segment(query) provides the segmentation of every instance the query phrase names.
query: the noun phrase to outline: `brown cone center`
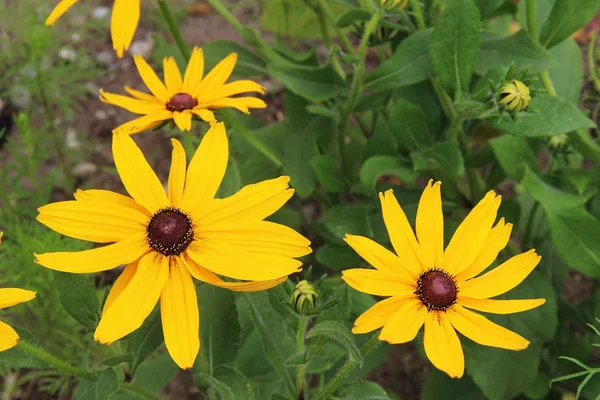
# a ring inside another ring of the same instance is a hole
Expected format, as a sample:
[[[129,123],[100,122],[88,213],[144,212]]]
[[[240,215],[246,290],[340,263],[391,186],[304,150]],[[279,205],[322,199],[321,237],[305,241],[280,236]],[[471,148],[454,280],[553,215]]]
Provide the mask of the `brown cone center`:
[[[444,271],[433,269],[422,274],[419,279],[416,293],[419,297],[422,303],[426,306],[429,311],[434,310],[440,310],[444,311],[456,302],[458,290],[454,279]]]
[[[167,256],[180,254],[186,249],[193,239],[194,233],[192,223],[188,216],[176,208],[166,208],[159,211],[153,215],[148,224],[146,230],[149,243],[152,248],[158,252]]]
[[[169,111],[179,111],[179,112],[184,110],[193,109],[198,103],[190,94],[186,93],[177,93],[170,99],[166,106]]]

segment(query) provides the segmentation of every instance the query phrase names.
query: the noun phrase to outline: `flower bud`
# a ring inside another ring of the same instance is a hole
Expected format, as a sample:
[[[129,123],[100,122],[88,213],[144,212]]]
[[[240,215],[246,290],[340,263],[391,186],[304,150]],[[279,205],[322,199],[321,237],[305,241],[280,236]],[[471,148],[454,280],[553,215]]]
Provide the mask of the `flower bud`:
[[[515,79],[503,85],[498,94],[499,102],[504,105],[504,107],[507,111],[516,113],[522,111],[527,108],[531,100],[531,95],[529,87],[522,82]]]
[[[316,308],[316,302],[318,295],[313,286],[305,280],[297,282],[294,293],[292,293],[291,300],[292,305],[298,314],[303,315],[310,315],[314,313]]]
[[[549,148],[553,151],[558,153],[562,152],[567,149],[569,141],[569,136],[566,134],[557,134],[559,135],[554,135],[549,138],[548,143]]]

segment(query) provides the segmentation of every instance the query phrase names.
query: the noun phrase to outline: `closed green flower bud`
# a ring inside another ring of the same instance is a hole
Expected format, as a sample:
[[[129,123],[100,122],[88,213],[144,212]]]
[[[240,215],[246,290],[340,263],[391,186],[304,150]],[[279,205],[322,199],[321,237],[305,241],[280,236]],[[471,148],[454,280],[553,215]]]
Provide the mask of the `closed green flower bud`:
[[[520,112],[527,108],[531,100],[531,95],[529,87],[519,80],[513,80],[505,84],[501,87],[498,95],[500,104],[503,104],[505,109],[510,112]]]
[[[292,305],[298,314],[303,315],[310,315],[314,313],[316,308],[316,302],[318,295],[313,286],[304,279],[296,284],[295,290],[292,294],[291,299]]]
[[[562,152],[566,150],[568,146],[569,140],[569,136],[566,134],[557,134],[559,135],[554,135],[549,138],[548,143],[549,148],[554,152]]]

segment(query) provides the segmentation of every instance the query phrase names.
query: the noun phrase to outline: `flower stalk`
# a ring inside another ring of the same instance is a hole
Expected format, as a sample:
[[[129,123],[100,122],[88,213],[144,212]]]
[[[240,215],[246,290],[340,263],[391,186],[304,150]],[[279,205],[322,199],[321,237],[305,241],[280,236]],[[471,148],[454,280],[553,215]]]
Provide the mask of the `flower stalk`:
[[[167,4],[167,1],[158,1],[161,12],[176,43],[179,50],[186,61],[189,61],[191,54],[189,48],[185,42],[182,35],[180,30]]]

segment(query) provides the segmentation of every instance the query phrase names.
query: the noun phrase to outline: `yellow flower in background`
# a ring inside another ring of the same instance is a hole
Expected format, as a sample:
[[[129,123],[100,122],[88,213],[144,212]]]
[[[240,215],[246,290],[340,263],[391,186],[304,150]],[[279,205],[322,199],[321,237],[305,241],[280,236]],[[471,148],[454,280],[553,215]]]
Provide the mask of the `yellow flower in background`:
[[[518,80],[514,80],[505,84],[501,87],[499,96],[501,105],[502,103],[507,110],[517,112],[523,111],[528,106],[531,101],[531,96],[530,89],[522,82]]]
[[[253,97],[231,97],[242,93],[251,92],[264,93],[264,88],[257,83],[249,80],[242,80],[226,83],[234,68],[237,60],[237,54],[232,53],[216,65],[208,74],[204,77],[204,57],[201,49],[195,47],[183,78],[173,57],[163,58],[165,85],[141,56],[133,56],[140,75],[152,95],[126,87],[125,90],[134,98],[101,91],[100,99],[107,103],[124,108],[131,112],[145,115],[120,126],[114,131],[132,134],[154,127],[164,121],[172,119],[182,131],[190,131],[193,114],[210,123],[215,122],[215,116],[211,110],[232,107],[249,114],[249,108],[266,108],[264,100]]]
[[[299,271],[302,263],[295,259],[311,252],[309,241],[291,228],[263,220],[283,206],[295,192],[288,187],[289,178],[285,176],[246,186],[232,196],[220,200],[214,197],[225,173],[228,160],[228,141],[223,123],[215,123],[206,134],[186,170],[186,156],[181,143],[172,139],[173,149],[167,192],[130,136],[123,134],[113,134],[113,154],[117,170],[130,197],[103,190],[78,191],[75,195],[76,200],[53,203],[39,208],[38,220],[53,230],[70,237],[101,243],[113,243],[106,246],[84,251],[36,254],[36,262],[50,269],[75,273],[92,273],[111,269],[123,264],[128,265],[115,283],[105,303],[94,338],[101,343],[111,343],[138,329],[159,300],[166,347],[174,360],[181,368],[191,368],[199,349],[199,314],[192,276],[207,283],[235,291],[257,291],[271,288],[284,281],[288,275]],[[249,282],[225,282],[220,275]]]
[[[404,8],[407,4],[409,0],[380,0],[381,5],[391,8],[396,8],[396,7],[400,9]]]
[[[114,48],[119,58],[123,56],[124,51],[128,49],[133,39],[140,17],[140,0],[114,0],[114,3],[111,18],[111,36]],[[61,0],[46,19],[45,24],[51,26],[79,0]]]
[[[36,297],[36,292],[17,288],[0,288],[0,309],[5,308],[31,300]],[[20,338],[17,332],[10,326],[0,320],[0,351],[4,351],[16,346],[19,339]],[[3,236],[3,232],[0,232],[0,244]]]
[[[464,356],[456,330],[478,344],[513,350],[524,350],[530,343],[519,335],[492,322],[480,314],[467,309],[498,314],[508,314],[529,310],[543,304],[545,299],[509,300],[495,300],[490,298],[503,294],[522,282],[542,258],[532,250],[515,256],[485,274],[480,275],[496,258],[509,241],[512,225],[505,223],[503,218],[494,226],[501,198],[491,191],[477,204],[457,229],[444,252],[443,221],[440,182],[432,184],[430,180],[420,199],[416,219],[416,236],[391,190],[380,194],[384,221],[396,255],[370,239],[359,236],[347,235],[345,241],[375,269],[352,269],[343,271],[343,280],[356,290],[374,295],[387,297],[362,314],[354,323],[353,334],[366,333],[382,327],[378,339],[394,344],[410,342],[424,324],[424,346],[426,354],[434,366],[452,377],[461,378],[464,372]]]

